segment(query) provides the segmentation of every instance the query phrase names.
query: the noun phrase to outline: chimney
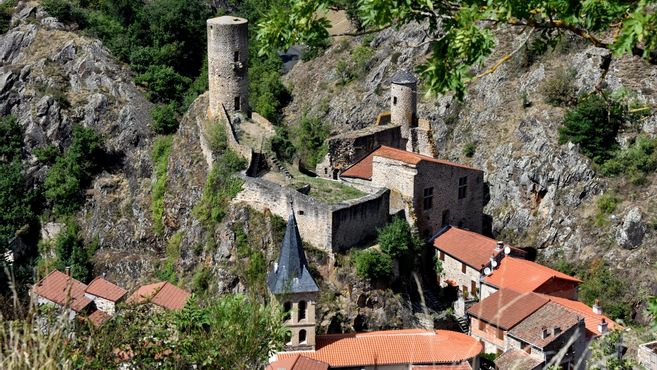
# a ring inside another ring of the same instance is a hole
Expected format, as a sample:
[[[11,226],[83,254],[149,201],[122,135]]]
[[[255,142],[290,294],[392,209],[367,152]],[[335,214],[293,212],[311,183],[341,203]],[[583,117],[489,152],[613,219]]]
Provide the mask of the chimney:
[[[71,275],[71,268],[70,266],[66,266],[65,269],[65,274],[70,277]]]
[[[498,253],[502,252],[504,248],[504,244],[503,241],[497,241],[496,248],[495,247],[495,252]]]
[[[543,326],[542,328],[541,337],[542,339],[546,339],[549,335],[549,332],[546,326]]]
[[[592,307],[593,313],[597,315],[601,315],[603,313],[602,308],[600,305],[599,299],[595,299],[595,301]]]
[[[607,320],[603,318],[597,327],[599,332],[603,335],[607,333],[608,329],[608,323],[605,321]]]

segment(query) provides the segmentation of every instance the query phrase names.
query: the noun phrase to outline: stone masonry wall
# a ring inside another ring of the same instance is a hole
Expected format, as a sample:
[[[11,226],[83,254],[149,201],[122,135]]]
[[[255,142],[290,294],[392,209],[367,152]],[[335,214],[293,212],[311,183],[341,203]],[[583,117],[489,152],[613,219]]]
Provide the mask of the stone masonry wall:
[[[639,363],[647,369],[657,369],[657,354],[655,351],[657,348],[657,341],[649,342],[650,343],[641,344],[638,349],[637,358]]]
[[[373,194],[352,201],[347,205],[343,206],[332,211],[332,223],[333,227],[332,234],[333,249],[334,251],[347,249],[360,242],[364,241],[365,239],[375,237],[378,229],[386,225],[389,217],[389,192],[386,188]]]
[[[235,98],[240,98],[240,112],[249,112],[248,93],[248,21],[237,17],[223,16],[207,20],[208,60],[208,70],[210,101],[209,110],[211,115],[216,115],[222,103],[231,115],[237,111],[235,105]]]
[[[453,280],[458,286],[459,290],[463,292],[463,287],[466,287],[470,296],[472,296],[472,282],[475,281],[476,291],[474,293],[477,297],[479,294],[478,290],[480,289],[479,285],[480,271],[470,266],[466,265],[466,272],[462,273],[462,262],[445,253],[443,262],[442,260],[443,271],[441,279],[441,283],[446,280]],[[440,258],[440,251],[436,250],[437,257]]]
[[[400,125],[402,129],[401,133],[403,138],[408,139],[410,135],[409,131],[411,127],[416,126],[417,109],[416,84],[393,84],[391,86],[391,125]]]

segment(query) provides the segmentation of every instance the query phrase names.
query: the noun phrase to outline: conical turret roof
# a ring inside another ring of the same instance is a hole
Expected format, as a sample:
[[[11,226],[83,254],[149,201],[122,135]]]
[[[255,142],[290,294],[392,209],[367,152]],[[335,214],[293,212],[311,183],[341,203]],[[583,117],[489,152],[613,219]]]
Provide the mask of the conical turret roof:
[[[269,289],[273,294],[298,293],[318,292],[319,288],[310,274],[308,269],[308,265],[303,248],[294,213],[291,213],[288,220],[286,231],[281,248],[281,252],[275,269],[269,274],[268,283]]]
[[[406,70],[400,70],[394,74],[391,79],[392,83],[397,84],[412,84],[417,83],[417,78],[411,73]]]

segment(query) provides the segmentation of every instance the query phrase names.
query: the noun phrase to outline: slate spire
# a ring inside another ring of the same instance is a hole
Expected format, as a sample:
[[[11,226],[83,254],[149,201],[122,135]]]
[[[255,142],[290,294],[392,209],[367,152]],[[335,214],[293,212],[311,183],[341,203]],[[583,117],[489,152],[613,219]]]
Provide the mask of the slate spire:
[[[308,265],[303,248],[302,241],[298,229],[293,210],[289,217],[285,234],[281,248],[280,256],[274,270],[269,274],[268,283],[269,289],[273,294],[296,293],[318,292],[319,288],[310,274],[308,269]]]

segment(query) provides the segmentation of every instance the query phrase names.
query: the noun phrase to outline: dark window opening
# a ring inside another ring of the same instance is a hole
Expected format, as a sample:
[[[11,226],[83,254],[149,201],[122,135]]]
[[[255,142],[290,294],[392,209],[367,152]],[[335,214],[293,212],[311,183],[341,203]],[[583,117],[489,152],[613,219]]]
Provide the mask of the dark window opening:
[[[484,331],[486,327],[486,323],[484,321],[480,320],[478,322],[478,328],[480,331]]]
[[[462,273],[466,273],[466,268],[467,268],[465,263],[462,263],[461,269]]]
[[[303,329],[299,331],[299,342],[301,343],[305,343],[307,339],[307,334],[306,330]]]
[[[445,253],[442,251],[440,251],[440,254],[439,259],[444,262],[445,260]]]
[[[292,306],[291,302],[285,302],[283,307],[284,315],[284,320],[290,320],[291,316],[291,314],[290,316]]]
[[[238,96],[239,97],[235,97],[234,102],[235,107],[235,111],[240,111],[240,97]]]
[[[450,211],[448,210],[444,210],[442,214],[442,222],[441,226],[444,226],[449,225],[450,221]]]
[[[477,291],[477,284],[473,279],[471,282],[471,291],[474,297],[475,296],[476,296],[478,292]]]
[[[396,105],[397,103],[397,97],[395,97],[397,96],[393,97],[393,105]]]
[[[298,320],[300,321],[305,319],[306,317],[306,311],[307,305],[305,301],[300,301],[298,304]]]
[[[235,51],[234,54],[234,62],[239,62],[239,51]]]
[[[467,192],[467,176],[465,176],[459,178],[458,196],[458,200],[466,198]]]
[[[504,338],[504,332],[503,330],[498,328],[497,331],[497,337],[498,339],[503,340]]]
[[[429,187],[429,188],[424,189],[423,194],[423,209],[426,210],[431,209],[433,204],[433,187]]]

